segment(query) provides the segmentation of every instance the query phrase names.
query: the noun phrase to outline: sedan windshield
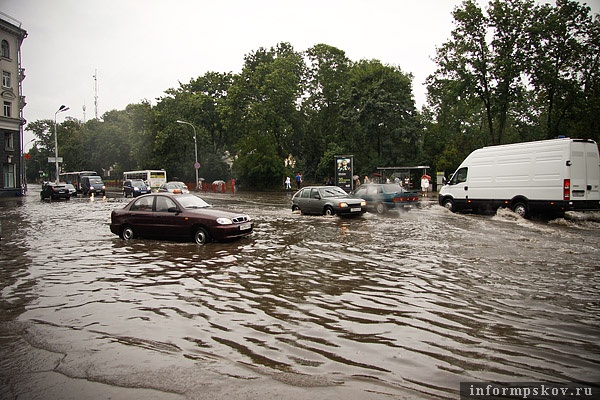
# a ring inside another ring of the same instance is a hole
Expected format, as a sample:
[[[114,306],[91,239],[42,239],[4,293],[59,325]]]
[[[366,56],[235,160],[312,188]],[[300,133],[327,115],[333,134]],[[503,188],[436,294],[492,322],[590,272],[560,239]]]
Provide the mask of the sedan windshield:
[[[342,189],[336,186],[332,186],[324,189],[321,189],[321,195],[323,198],[334,197],[347,197],[347,193]]]
[[[186,209],[203,208],[212,207],[207,202],[197,196],[193,195],[186,196],[184,195],[175,197],[182,207]]]

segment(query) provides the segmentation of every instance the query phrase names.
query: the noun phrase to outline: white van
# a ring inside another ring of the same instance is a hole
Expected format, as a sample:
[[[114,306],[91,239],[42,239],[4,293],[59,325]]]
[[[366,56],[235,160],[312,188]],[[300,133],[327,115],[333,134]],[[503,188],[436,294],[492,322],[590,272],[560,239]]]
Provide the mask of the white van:
[[[600,210],[600,159],[597,143],[592,140],[561,138],[557,139],[486,147],[473,151],[462,163],[450,179],[439,192],[439,204],[452,211],[468,209],[475,210],[494,210],[500,207],[507,207],[524,217],[535,212],[561,214],[569,210]]]

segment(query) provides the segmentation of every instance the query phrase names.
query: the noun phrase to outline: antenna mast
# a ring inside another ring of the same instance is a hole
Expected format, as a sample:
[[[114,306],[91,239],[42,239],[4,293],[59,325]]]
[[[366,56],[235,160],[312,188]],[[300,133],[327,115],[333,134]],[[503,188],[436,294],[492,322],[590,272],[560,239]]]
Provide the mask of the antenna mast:
[[[97,70],[95,70],[95,72],[93,76],[94,80],[94,89],[95,93],[94,96],[95,114],[95,118],[98,119],[98,89],[97,74]]]

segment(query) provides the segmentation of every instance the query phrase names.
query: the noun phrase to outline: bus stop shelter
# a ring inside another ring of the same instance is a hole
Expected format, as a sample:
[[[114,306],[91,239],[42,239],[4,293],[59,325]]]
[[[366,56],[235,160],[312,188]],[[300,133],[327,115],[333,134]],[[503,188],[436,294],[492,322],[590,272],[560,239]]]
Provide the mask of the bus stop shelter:
[[[421,176],[426,175],[428,170],[431,166],[409,166],[405,167],[400,166],[396,167],[377,167],[378,172],[382,179],[390,178],[393,181],[397,176],[403,183],[406,176],[408,176],[410,180],[409,189],[413,189],[414,187],[413,182],[417,181],[420,186],[420,182]]]

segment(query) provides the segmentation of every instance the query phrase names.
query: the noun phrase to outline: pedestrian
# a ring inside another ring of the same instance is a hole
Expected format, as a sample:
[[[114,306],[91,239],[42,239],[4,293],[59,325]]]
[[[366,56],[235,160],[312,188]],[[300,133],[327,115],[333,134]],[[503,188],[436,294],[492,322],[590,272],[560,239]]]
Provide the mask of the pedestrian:
[[[231,178],[231,185],[232,193],[235,193],[236,185],[236,180],[235,178]]]
[[[423,193],[423,196],[426,197],[428,196],[427,191],[428,193],[429,183],[429,176],[427,175],[423,175],[421,179],[421,185]]]
[[[404,180],[405,189],[408,190],[410,190],[410,180],[409,176],[406,176]]]
[[[295,179],[296,179],[297,185],[297,189],[299,189],[301,188],[302,180],[302,175],[298,172]]]
[[[291,179],[288,175],[285,180],[285,189],[287,190],[291,190]]]

